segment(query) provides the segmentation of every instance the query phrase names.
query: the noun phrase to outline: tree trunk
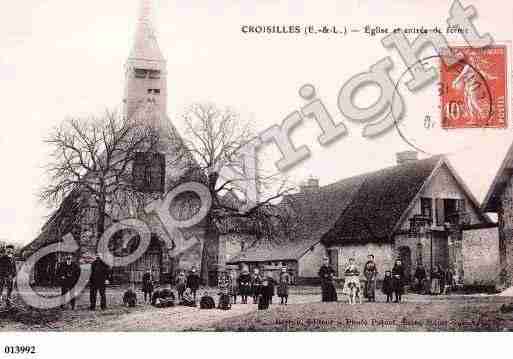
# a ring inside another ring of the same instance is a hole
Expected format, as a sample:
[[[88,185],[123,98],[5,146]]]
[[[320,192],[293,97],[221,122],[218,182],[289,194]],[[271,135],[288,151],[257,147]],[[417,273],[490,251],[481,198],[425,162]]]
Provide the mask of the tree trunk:
[[[99,201],[98,206],[98,215],[96,223],[97,239],[98,240],[100,239],[103,234],[105,230],[105,222],[106,218],[105,211],[106,204],[105,206],[105,201]]]
[[[210,214],[206,219],[206,224],[204,242],[202,251],[201,270],[201,278],[203,283],[212,286],[217,286],[217,267],[219,255],[219,234],[217,229]]]

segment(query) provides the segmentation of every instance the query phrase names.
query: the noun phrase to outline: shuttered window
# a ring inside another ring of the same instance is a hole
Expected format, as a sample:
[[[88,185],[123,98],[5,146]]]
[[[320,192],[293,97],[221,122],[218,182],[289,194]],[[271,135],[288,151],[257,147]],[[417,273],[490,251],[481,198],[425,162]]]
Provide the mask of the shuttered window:
[[[466,203],[465,199],[458,199],[456,202],[456,209],[458,213],[465,213],[466,211]]]
[[[136,154],[133,165],[132,175],[133,177],[134,185],[140,192],[164,192],[165,182],[165,155],[161,153],[145,153],[141,152]]]
[[[424,218],[425,217],[429,218],[430,221],[432,221],[432,199],[430,198],[421,198],[421,214]]]

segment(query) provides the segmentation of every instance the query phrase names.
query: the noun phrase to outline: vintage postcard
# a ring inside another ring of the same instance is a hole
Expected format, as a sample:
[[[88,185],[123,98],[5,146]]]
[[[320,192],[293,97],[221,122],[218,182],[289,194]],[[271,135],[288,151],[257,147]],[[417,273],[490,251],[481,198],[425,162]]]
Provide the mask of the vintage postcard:
[[[8,357],[37,354],[41,348],[22,338],[30,332],[158,333],[199,332],[501,332],[513,330],[513,188],[512,75],[513,3],[479,0],[383,1],[372,0],[328,1],[135,0],[45,1],[11,2],[1,21],[0,85],[3,120],[0,144],[2,162],[0,218],[0,331],[6,335],[0,351]]]

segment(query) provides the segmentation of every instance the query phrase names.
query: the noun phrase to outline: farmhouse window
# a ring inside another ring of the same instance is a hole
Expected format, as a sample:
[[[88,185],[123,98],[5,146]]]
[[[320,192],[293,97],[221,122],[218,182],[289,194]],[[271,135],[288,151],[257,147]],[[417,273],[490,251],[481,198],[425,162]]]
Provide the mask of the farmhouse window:
[[[421,198],[421,215],[430,219],[430,222],[432,219],[432,199],[430,198]]]

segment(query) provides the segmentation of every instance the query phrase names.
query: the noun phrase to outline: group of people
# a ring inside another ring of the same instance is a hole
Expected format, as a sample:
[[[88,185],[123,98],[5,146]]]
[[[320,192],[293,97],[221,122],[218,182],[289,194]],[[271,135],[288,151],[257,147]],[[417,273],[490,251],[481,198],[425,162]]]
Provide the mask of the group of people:
[[[414,275],[416,292],[423,294],[429,294],[436,295],[447,294],[458,284],[458,277],[455,272],[451,269],[444,270],[441,265],[437,265],[432,271],[429,280],[425,269],[422,264],[419,264],[416,269]]]
[[[197,292],[200,286],[200,277],[195,266],[191,270],[186,276],[185,271],[180,271],[175,279],[177,296],[172,292],[170,283],[162,288],[157,284],[153,277],[151,270],[148,270],[143,276],[141,289],[144,295],[144,303],[150,302],[153,306],[160,307],[166,307],[173,306],[178,299],[178,305],[188,306],[192,307],[196,306]]]
[[[218,303],[217,308],[224,310],[229,310],[233,304],[237,304],[237,299],[240,295],[242,304],[248,304],[248,298],[251,298],[253,304],[258,304],[259,310],[268,309],[276,295],[281,299],[280,304],[285,306],[288,302],[289,288],[291,277],[286,267],[282,268],[277,281],[270,272],[261,275],[259,268],[255,268],[251,274],[246,265],[238,276],[236,270],[225,270],[219,272],[218,285]],[[180,271],[175,280],[176,297],[169,284],[163,289],[157,289],[150,270],[143,275],[141,288],[144,295],[144,303],[151,301],[152,306],[165,307],[173,305],[177,301],[179,305],[196,307],[197,303],[197,292],[200,286],[200,278],[194,266],[186,276],[185,271]],[[200,309],[215,309],[215,301],[208,291],[205,291],[199,301]]]
[[[219,272],[218,291],[218,308],[226,310],[236,303],[239,295],[243,304],[248,304],[248,298],[261,309],[267,309],[272,304],[274,295],[279,296],[281,305],[288,305],[289,287],[291,283],[291,276],[285,266],[276,277],[270,270],[261,275],[259,268],[254,268],[251,273],[246,265],[239,275],[236,270],[227,270]],[[161,286],[154,281],[150,268],[143,276],[141,288],[144,302],[157,307],[168,307],[176,304],[195,307],[197,303],[197,293],[202,282],[195,266],[187,273],[181,270],[175,279],[176,296],[170,284]],[[376,287],[378,276],[378,269],[374,259],[374,255],[370,254],[361,273],[357,266],[354,258],[350,258],[344,272],[344,284],[342,293],[348,297],[350,304],[365,297],[370,302],[376,302]],[[443,270],[439,265],[430,273],[429,280],[423,265],[418,264],[414,276],[416,290],[420,293],[429,293],[435,295],[446,294],[455,284],[457,279],[452,270]],[[99,294],[101,310],[107,308],[106,287],[109,283],[110,269],[98,255],[91,265],[89,289],[90,309],[95,310]],[[67,255],[57,268],[56,274],[62,295],[72,297],[67,301],[75,309],[77,293],[70,293],[80,277],[80,268],[71,255]],[[401,302],[406,282],[405,271],[401,260],[397,258],[392,269],[384,272],[382,287],[387,302]],[[7,246],[3,254],[0,254],[0,302],[4,299],[10,305],[16,270],[13,246]],[[337,273],[329,264],[329,258],[325,257],[318,274],[320,281],[323,302],[332,302],[338,300],[336,288]],[[133,284],[123,295],[123,303],[130,307],[135,306],[138,300]],[[199,302],[201,308],[210,309],[215,307],[215,302],[208,292],[204,292]],[[364,278],[363,286],[359,278],[362,273]],[[4,298],[4,288],[7,294]]]
[[[251,274],[245,266],[239,276],[235,270],[220,272],[218,284],[218,308],[226,310],[231,308],[232,304],[236,304],[239,295],[243,304],[248,304],[248,297],[261,309],[268,309],[276,294],[281,300],[280,304],[286,305],[288,301],[289,286],[292,278],[284,266],[276,281],[270,272],[262,275],[257,267]],[[173,291],[171,284],[161,285],[155,281],[150,268],[142,276],[141,290],[143,294],[143,301],[157,307],[170,307],[176,304],[184,306],[196,307],[198,302],[197,293],[200,287],[201,279],[196,267],[192,267],[188,273],[182,270],[178,274],[175,279],[175,287]],[[109,283],[110,269],[98,256],[91,265],[91,274],[89,286],[90,294],[90,310],[96,310],[98,295],[100,298],[100,306],[102,310],[107,309],[106,287]],[[57,268],[57,281],[60,287],[62,295],[71,297],[68,301],[72,309],[75,309],[77,293],[71,292],[80,275],[80,267],[73,259],[72,255],[67,255]],[[12,280],[10,287],[4,277],[15,277],[15,272],[11,268],[7,259],[0,257],[0,289],[7,285],[9,297],[12,289]],[[137,297],[135,286],[131,285],[123,294],[123,304],[129,307],[134,307],[137,303]],[[208,292],[204,292],[199,301],[200,307],[204,309],[210,309],[215,302]]]
[[[363,268],[363,274],[365,279],[363,288],[360,279],[360,271],[357,266],[354,258],[350,258],[347,266],[344,271],[344,285],[342,293],[349,298],[349,303],[353,304],[357,301],[361,301],[362,297],[366,298],[370,302],[376,302],[376,287],[378,275],[378,269],[374,259],[374,255],[370,254]],[[402,301],[402,296],[404,292],[405,276],[404,268],[400,259],[397,259],[392,269],[385,271],[383,282],[382,291],[387,297],[387,302],[393,301],[398,303]],[[332,302],[338,300],[336,288],[336,272],[329,264],[329,258],[325,257],[324,262],[318,273],[320,279],[322,300],[324,302]]]
[[[237,300],[237,296],[240,295],[242,304],[248,304],[248,298],[252,298],[253,304],[258,304],[258,309],[267,309],[272,302],[276,294],[280,299],[280,305],[288,305],[289,287],[291,283],[291,277],[286,267],[282,267],[277,281],[270,271],[263,276],[258,268],[254,268],[253,273],[250,274],[248,267],[245,266],[238,277],[236,271],[226,272],[222,273],[220,279],[220,287],[223,294],[230,298],[231,302],[235,304]]]

